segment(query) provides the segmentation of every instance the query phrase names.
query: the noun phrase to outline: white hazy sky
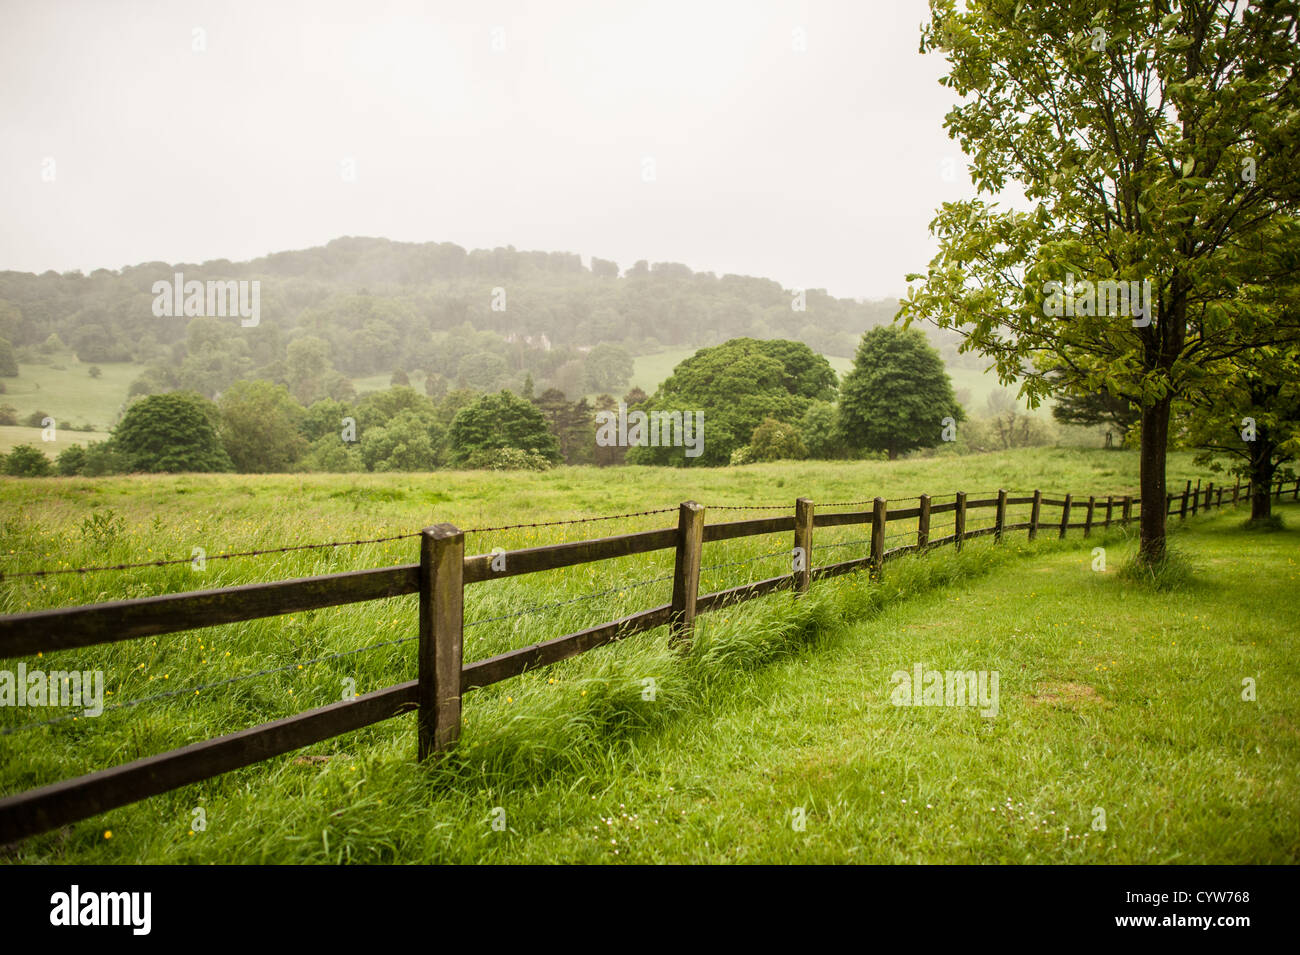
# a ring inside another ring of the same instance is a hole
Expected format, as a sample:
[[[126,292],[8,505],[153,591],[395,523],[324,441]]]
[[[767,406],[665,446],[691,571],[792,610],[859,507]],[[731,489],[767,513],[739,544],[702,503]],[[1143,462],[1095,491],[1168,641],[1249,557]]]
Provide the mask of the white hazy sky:
[[[27,271],[115,268],[146,261],[240,260],[353,235],[570,252],[615,259],[624,269],[638,259],[682,262],[695,269],[766,276],[790,287],[824,287],[836,295],[873,297],[902,292],[905,272],[923,269],[933,252],[927,226],[939,203],[971,194],[964,159],[941,125],[954,97],[938,84],[943,59],[917,53],[925,0],[471,3],[2,0],[0,21],[0,268]],[[343,178],[344,160],[355,162],[355,182]],[[643,179],[646,159],[654,161],[654,182]]]

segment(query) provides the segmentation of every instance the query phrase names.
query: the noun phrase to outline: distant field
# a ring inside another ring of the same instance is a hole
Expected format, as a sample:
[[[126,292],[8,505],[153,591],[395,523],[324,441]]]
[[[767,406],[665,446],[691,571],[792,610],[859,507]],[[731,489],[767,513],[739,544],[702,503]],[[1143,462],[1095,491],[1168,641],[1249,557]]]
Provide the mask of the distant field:
[[[42,440],[42,429],[17,426],[0,426],[0,453],[7,453],[19,445],[30,444],[43,451],[52,458],[66,448],[74,444],[83,445],[96,441],[105,440],[109,435],[99,432],[72,431],[56,426],[55,441],[47,442]]]
[[[694,353],[698,349],[690,348],[674,348],[653,354],[634,357],[634,368],[630,387],[639,387],[648,394],[653,394],[660,383],[670,375],[677,364]]]
[[[18,378],[2,378],[6,391],[0,397],[0,405],[10,405],[16,409],[20,419],[38,410],[55,418],[58,426],[62,427],[89,423],[99,430],[107,431],[115,421],[125,401],[130,384],[142,373],[144,367],[133,363],[99,363],[102,374],[97,380],[89,376],[90,363],[83,363],[69,355],[60,357],[56,362],[62,369],[49,365],[20,363]]]

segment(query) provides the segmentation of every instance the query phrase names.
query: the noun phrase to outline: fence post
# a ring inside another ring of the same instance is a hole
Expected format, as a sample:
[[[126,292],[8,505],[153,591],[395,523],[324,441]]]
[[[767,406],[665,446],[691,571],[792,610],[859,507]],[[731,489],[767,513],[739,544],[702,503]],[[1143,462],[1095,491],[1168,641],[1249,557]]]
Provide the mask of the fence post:
[[[1085,521],[1084,536],[1090,537],[1094,518],[1095,504],[1095,495],[1090,495],[1088,499],[1087,510]]]
[[[1060,526],[1059,531],[1059,537],[1063,539],[1066,535],[1068,527],[1072,500],[1072,494],[1066,493],[1063,506]]]
[[[1005,525],[1006,504],[1007,492],[1005,489],[999,489],[998,493],[995,520],[995,532],[994,536],[995,542],[1000,543],[1002,539]]]
[[[921,494],[919,500],[918,530],[917,543],[918,550],[925,548],[928,543],[929,537],[931,501],[929,494]]]
[[[421,534],[419,593],[417,757],[422,761],[436,752],[451,749],[459,738],[461,718],[461,677],[463,650],[463,582],[464,534],[452,524],[442,523],[426,529]]]
[[[1192,496],[1191,505],[1191,511],[1193,518],[1198,514],[1198,506],[1201,496],[1201,480],[1197,478],[1195,492]]]
[[[1132,503],[1131,495],[1124,495],[1122,502],[1122,522],[1123,526],[1127,527],[1131,521]]]
[[[1217,495],[1215,503],[1216,509],[1221,508],[1223,503],[1223,496],[1225,490],[1223,486],[1219,486],[1217,490]]]
[[[964,539],[966,519],[966,493],[959,491],[956,495],[954,518],[955,546],[958,551],[962,548]]]
[[[1106,514],[1104,522],[1104,528],[1108,530],[1111,526],[1113,507],[1113,495],[1108,495],[1106,503]]]
[[[1207,486],[1205,499],[1204,503],[1204,507],[1207,511],[1211,509],[1211,502],[1213,498],[1214,482],[1210,481]]]
[[[689,640],[693,632],[699,583],[705,508],[694,501],[682,502],[679,508],[679,523],[676,548],[670,618],[671,639],[676,642],[684,642]]]
[[[1278,478],[1276,495],[1275,498],[1276,501],[1280,502],[1282,494],[1283,482],[1281,478]]]
[[[1033,497],[1033,501],[1031,509],[1030,526],[1028,532],[1028,539],[1032,541],[1036,539],[1040,518],[1042,494],[1040,489],[1035,489]]]
[[[1232,501],[1234,508],[1237,506],[1239,500],[1240,484],[1240,477],[1239,473],[1236,477],[1236,481],[1234,487]]]
[[[1184,492],[1182,496],[1180,512],[1180,520],[1185,520],[1187,516],[1188,504],[1188,500],[1191,490],[1191,481],[1187,480]]]
[[[804,594],[810,591],[812,563],[812,540],[814,525],[814,504],[809,498],[799,498],[796,502],[796,517],[794,535],[794,568],[796,593]]]
[[[886,503],[883,498],[875,497],[873,503],[872,527],[871,540],[871,554],[872,576],[878,579],[882,572],[885,536],[887,521]]]

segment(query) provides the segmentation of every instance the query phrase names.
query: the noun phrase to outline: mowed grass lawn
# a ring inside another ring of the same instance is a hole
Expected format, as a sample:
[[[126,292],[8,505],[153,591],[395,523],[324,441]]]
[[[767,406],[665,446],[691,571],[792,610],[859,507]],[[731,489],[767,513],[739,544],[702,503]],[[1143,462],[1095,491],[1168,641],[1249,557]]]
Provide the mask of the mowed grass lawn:
[[[802,600],[783,593],[703,617],[690,653],[675,652],[661,629],[466,696],[461,746],[438,763],[416,765],[410,715],[90,819],[4,850],[9,862],[790,862],[1295,862],[1300,848],[1300,701],[1295,592],[1300,533],[1249,534],[1236,528],[1245,513],[1225,510],[1187,521],[1173,540],[1198,566],[1191,586],[1162,595],[1116,577],[1132,542],[1121,532],[995,545],[988,540],[891,563],[879,585],[858,576],[820,583]],[[349,677],[361,693],[413,677],[413,599],[400,599],[30,659],[27,666],[103,667],[118,702],[183,688],[185,693],[103,715],[0,735],[0,794],[7,794],[333,701]],[[126,522],[102,557],[189,554],[184,520],[202,523],[212,544],[318,535],[325,530],[393,529],[396,512],[428,503],[418,476],[338,478],[331,498],[318,477],[289,494],[279,478],[185,478],[3,482],[5,552],[40,562],[59,541],[72,562],[97,553],[77,520],[116,509]],[[467,661],[664,601],[667,583],[634,587],[667,568],[648,555],[577,572],[519,578],[516,591],[468,591],[467,622],[624,583],[610,596],[467,631]],[[4,582],[5,610],[196,587],[188,566],[143,576],[91,575]],[[998,671],[999,715],[988,719],[971,707],[894,707],[891,674],[918,664],[928,669]],[[963,486],[988,483],[991,468],[1038,467],[1053,490],[1124,490],[1131,455],[1033,452],[1026,461],[966,459]],[[449,519],[471,479],[479,481],[484,520],[517,510],[538,518],[558,508],[531,476],[450,476],[434,519]],[[411,559],[409,542],[368,546],[347,559],[307,552],[210,571],[203,586]],[[894,496],[941,487],[953,464],[941,459],[820,471],[819,496],[845,482]],[[705,591],[783,572],[782,558],[705,572]],[[764,495],[814,481],[814,471],[745,469]],[[669,500],[690,476],[709,486],[715,475],[628,469]],[[598,476],[568,469],[551,475],[585,509]],[[194,693],[188,688],[274,666],[286,671]],[[296,670],[293,662],[368,646],[369,651]],[[48,714],[5,709],[5,728]],[[758,542],[740,557],[789,546],[783,538]],[[241,528],[252,508],[264,517],[260,534]],[[1107,571],[1093,571],[1094,546],[1106,547]],[[736,556],[707,546],[706,567]],[[1255,680],[1257,700],[1242,700],[1243,678]],[[191,829],[197,807],[205,810],[206,829]],[[853,555],[824,549],[817,564]],[[571,540],[599,526],[562,529]],[[1295,527],[1300,507],[1280,508]],[[814,548],[838,541],[820,531]]]

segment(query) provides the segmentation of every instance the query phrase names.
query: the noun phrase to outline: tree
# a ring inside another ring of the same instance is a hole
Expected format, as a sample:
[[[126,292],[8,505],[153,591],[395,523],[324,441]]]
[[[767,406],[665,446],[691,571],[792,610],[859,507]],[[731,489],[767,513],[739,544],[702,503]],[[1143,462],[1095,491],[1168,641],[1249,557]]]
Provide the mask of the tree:
[[[148,472],[197,472],[230,471],[234,467],[221,442],[216,429],[221,415],[213,403],[193,392],[172,392],[143,398],[129,406],[113,433],[113,443],[134,470]]]
[[[292,471],[297,461],[307,451],[308,443],[300,432],[305,415],[304,409],[295,402],[285,386],[263,381],[238,381],[224,392],[218,403],[221,419],[219,433],[222,443],[236,470],[241,473],[282,473]]]
[[[1276,474],[1300,455],[1300,351],[1269,348],[1255,351],[1234,368],[1224,368],[1221,376],[1194,398],[1185,439],[1188,444],[1203,449],[1195,463],[1223,471],[1222,455],[1230,457],[1229,471],[1251,481],[1251,520],[1263,520],[1271,517],[1271,488]]]
[[[97,365],[91,365],[88,370],[89,377],[96,380],[102,376],[102,369]]]
[[[1104,426],[1108,428],[1107,445],[1111,443],[1110,428],[1118,432],[1120,445],[1124,443],[1130,431],[1140,422],[1141,410],[1130,399],[1113,394],[1104,388],[1089,390],[1067,390],[1063,389],[1057,393],[1051,412],[1054,419],[1062,423],[1085,426]]]
[[[81,476],[92,477],[129,473],[133,468],[131,459],[119,449],[115,442],[111,439],[87,445],[83,463],[79,472]]]
[[[848,452],[839,423],[837,409],[833,403],[824,401],[815,401],[810,404],[798,424],[799,435],[807,451],[807,456],[816,459],[837,459],[846,457]]]
[[[287,347],[286,368],[289,390],[300,404],[307,406],[324,397],[332,396],[329,385],[331,374],[334,370],[330,358],[330,344],[323,339],[315,336],[308,335],[292,340]]]
[[[18,364],[11,343],[6,339],[0,337],[0,377],[17,377],[19,373]]]
[[[651,398],[641,405],[646,411],[703,413],[704,450],[698,457],[684,457],[681,448],[641,446],[628,449],[628,463],[717,466],[729,464],[732,452],[748,443],[755,429],[768,417],[781,421],[798,421],[812,401],[829,401],[835,396],[836,374],[825,358],[798,342],[741,338],[700,350],[679,363]]]
[[[424,387],[426,395],[436,400],[443,398],[447,394],[448,388],[448,383],[446,378],[440,373],[431,371],[425,376]]]
[[[58,454],[55,463],[55,469],[60,476],[75,476],[82,473],[86,463],[87,453],[83,446],[74,444],[67,447]]]
[[[748,446],[748,461],[759,462],[787,459],[803,459],[809,455],[801,439],[798,430],[795,426],[767,417],[754,431]]]
[[[360,444],[360,455],[367,468],[373,471],[394,471],[425,472],[433,470],[437,465],[437,447],[430,434],[429,419],[411,410],[403,410],[381,426],[370,426],[363,432]]]
[[[508,364],[499,356],[485,351],[469,355],[462,359],[458,367],[458,379],[469,387],[479,391],[490,391],[498,387],[509,373]]]
[[[539,409],[531,403],[506,390],[495,394],[483,395],[457,414],[452,424],[448,440],[450,462],[454,465],[466,465],[476,451],[510,448],[535,452],[553,463],[558,463],[561,457],[558,445]]]
[[[591,259],[591,271],[593,275],[606,278],[618,278],[619,272],[619,267],[615,261],[601,259],[594,256]]]
[[[606,467],[624,464],[628,448],[615,444],[601,444],[596,441],[594,412],[601,411],[617,413],[617,403],[613,396],[608,394],[601,394],[595,400],[592,419],[593,428],[586,437],[592,448],[592,463],[600,467]],[[641,392],[643,400],[645,394]]]
[[[390,386],[410,386],[410,378],[407,372],[400,368],[395,368],[390,378]]]
[[[840,425],[843,438],[850,447],[886,452],[892,461],[900,453],[937,445],[942,440],[946,417],[961,422],[965,417],[939,355],[919,330],[882,326],[862,334],[852,367],[841,384]]]
[[[31,445],[19,445],[3,458],[3,469],[5,474],[21,477],[41,477],[50,475],[53,470],[49,459],[43,452]]]
[[[614,391],[625,386],[633,374],[633,360],[625,349],[612,343],[600,343],[592,348],[587,354],[584,363],[586,386],[589,391]]]
[[[346,425],[345,419],[352,418],[356,422],[356,411],[350,404],[329,398],[325,398],[313,403],[305,412],[299,423],[299,429],[306,440],[313,443],[324,437],[328,436],[343,442]]]
[[[971,158],[971,176],[979,192],[996,197],[1014,180],[1023,189],[1030,211],[1000,210],[980,198],[946,203],[931,226],[941,245],[920,286],[911,287],[900,314],[908,321],[929,319],[965,335],[964,348],[992,356],[1004,384],[1022,378],[1021,392],[1035,405],[1052,390],[1051,371],[1063,365],[1089,390],[1103,388],[1141,407],[1141,498],[1164,502],[1169,421],[1173,402],[1218,364],[1247,350],[1295,335],[1240,299],[1242,282],[1282,280],[1292,266],[1270,252],[1287,246],[1300,185],[1293,157],[1300,130],[1300,59],[1295,56],[1295,3],[1279,2],[1242,7],[1203,0],[1185,0],[1175,12],[1165,2],[1116,4],[1094,0],[1065,4],[935,0],[921,50],[943,52],[951,68],[941,82],[965,99],[948,114],[945,126]],[[1165,508],[1157,506],[1140,511],[1139,558],[1154,563],[1165,554]]]

